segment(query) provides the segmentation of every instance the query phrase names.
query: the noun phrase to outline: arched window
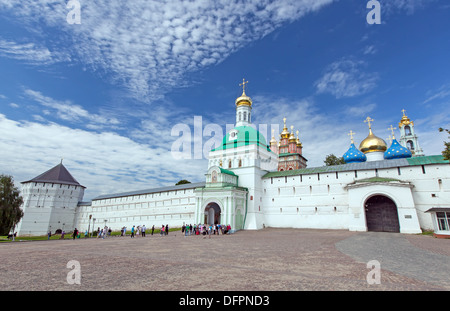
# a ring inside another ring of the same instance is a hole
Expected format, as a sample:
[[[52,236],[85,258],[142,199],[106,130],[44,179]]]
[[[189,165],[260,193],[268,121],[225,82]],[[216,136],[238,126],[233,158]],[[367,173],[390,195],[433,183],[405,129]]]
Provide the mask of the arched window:
[[[241,121],[242,119],[242,115],[240,111],[238,114],[238,120]]]
[[[251,122],[251,114],[249,111],[248,116],[248,122]]]
[[[230,159],[228,163],[228,168],[231,168],[232,166],[232,162]]]
[[[405,126],[405,135],[411,135],[411,129],[409,125],[407,126]]]
[[[247,114],[244,110],[244,115],[243,120],[246,121],[247,121]]]
[[[409,148],[412,152],[415,148],[414,149],[414,145],[413,141],[409,140],[408,142],[407,140],[407,144],[408,150]]]
[[[243,160],[239,159],[238,167],[242,167],[242,161]]]

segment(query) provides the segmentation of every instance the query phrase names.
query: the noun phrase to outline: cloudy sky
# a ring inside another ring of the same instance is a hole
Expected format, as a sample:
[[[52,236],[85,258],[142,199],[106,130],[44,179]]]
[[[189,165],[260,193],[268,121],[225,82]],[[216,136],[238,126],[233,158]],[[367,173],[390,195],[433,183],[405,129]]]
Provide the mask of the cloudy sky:
[[[403,109],[414,122],[421,146],[427,155],[440,154],[447,135],[438,132],[438,127],[450,127],[450,6],[447,0],[381,0],[381,24],[368,25],[366,17],[369,12],[366,0],[267,0],[231,1],[193,0],[189,1],[111,0],[86,1],[46,0],[25,1],[15,0],[0,0],[0,173],[12,175],[16,182],[28,180],[58,164],[61,160],[78,181],[87,187],[85,199],[89,200],[101,194],[143,189],[174,184],[179,180],[203,181],[207,165],[207,151],[210,145],[221,138],[234,121],[234,100],[243,92],[238,83],[248,79],[247,94],[253,98],[253,123],[265,127],[282,126],[284,116],[299,132],[309,166],[321,166],[327,154],[343,155],[350,145],[348,131],[356,132],[355,142],[359,143],[369,132],[364,120],[368,116],[374,119],[374,134],[386,140],[390,133],[388,127],[398,125]],[[184,159],[174,155],[173,147],[190,135],[191,148],[184,150]]]

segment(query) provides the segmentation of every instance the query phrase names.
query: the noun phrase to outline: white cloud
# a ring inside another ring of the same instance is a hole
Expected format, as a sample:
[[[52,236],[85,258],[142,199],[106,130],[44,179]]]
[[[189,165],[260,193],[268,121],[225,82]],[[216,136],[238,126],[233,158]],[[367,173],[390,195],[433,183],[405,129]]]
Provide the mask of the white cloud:
[[[17,17],[30,29],[42,22],[48,26],[62,30],[65,35],[61,35],[64,43],[53,47],[63,54],[71,53],[72,57],[95,70],[112,73],[113,81],[125,85],[134,97],[144,101],[150,101],[161,99],[166,91],[174,87],[186,85],[185,74],[219,63],[250,42],[266,35],[284,23],[293,21],[334,1],[326,0],[231,1],[227,0],[209,1],[184,1],[180,0],[154,1],[135,0],[131,1],[83,1],[81,9],[81,25],[69,25],[66,21],[67,10],[64,1],[46,0],[27,2],[16,0],[5,0],[0,3],[0,8]],[[43,62],[52,60],[51,53],[41,46],[39,56]],[[23,52],[14,56],[26,59],[33,55]],[[35,52],[36,47],[32,46],[28,49]],[[46,40],[51,43],[59,40]],[[72,38],[67,41],[67,35]]]
[[[99,129],[106,126],[113,127],[120,125],[120,123],[118,119],[114,117],[107,117],[103,115],[96,114],[92,114],[79,105],[74,104],[70,101],[60,101],[44,95],[38,91],[27,89],[24,92],[26,96],[37,102],[43,106],[55,111],[56,111],[56,116],[60,119],[74,123],[84,122],[88,122],[87,127],[93,129]],[[47,109],[42,112],[47,115],[54,115]]]
[[[350,106],[346,108],[346,111],[349,115],[357,117],[366,117],[368,113],[372,112],[378,106],[374,103],[369,103],[371,104],[362,104],[358,106]]]
[[[23,61],[29,64],[38,65],[47,65],[52,64],[58,62],[66,61],[70,61],[70,58],[67,54],[59,52],[52,52],[45,47],[34,43],[17,43],[13,41],[9,41],[0,39],[0,56],[11,58],[18,60]]]
[[[191,160],[187,166],[183,159],[179,161],[172,158],[167,148],[154,147],[114,133],[105,132],[99,133],[81,130],[77,130],[56,124],[44,124],[33,122],[21,122],[10,120],[0,113],[0,149],[2,153],[0,160],[1,173],[12,174],[17,182],[28,180],[44,172],[59,163],[60,159],[64,157],[64,163],[75,178],[83,185],[87,187],[86,200],[101,194],[144,189],[166,185],[172,185],[181,179],[188,179],[192,181],[203,181],[204,173],[207,167],[206,160]]]
[[[431,91],[427,93],[428,98],[422,102],[424,103],[422,104],[426,104],[428,103],[436,100],[440,100],[445,98],[450,97],[450,83],[442,86],[436,91]]]
[[[327,67],[324,74],[315,84],[318,93],[331,93],[337,98],[348,97],[352,97],[364,94],[370,91],[376,87],[376,82],[378,79],[378,73],[368,73],[363,70],[366,65],[363,61],[358,61],[347,59],[342,59],[331,64]]]

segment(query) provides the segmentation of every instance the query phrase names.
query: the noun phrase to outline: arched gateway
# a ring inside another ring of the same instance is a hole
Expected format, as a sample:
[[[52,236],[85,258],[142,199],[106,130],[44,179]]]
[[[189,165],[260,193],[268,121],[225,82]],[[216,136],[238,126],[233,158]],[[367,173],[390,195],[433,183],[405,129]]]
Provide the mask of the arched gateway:
[[[370,197],[365,204],[365,209],[367,228],[368,231],[389,232],[400,232],[400,228],[397,207],[395,203],[389,198],[385,196],[379,195]]]
[[[220,224],[221,222],[221,210],[220,206],[217,203],[213,202],[206,205],[204,212],[204,223],[207,224]]]

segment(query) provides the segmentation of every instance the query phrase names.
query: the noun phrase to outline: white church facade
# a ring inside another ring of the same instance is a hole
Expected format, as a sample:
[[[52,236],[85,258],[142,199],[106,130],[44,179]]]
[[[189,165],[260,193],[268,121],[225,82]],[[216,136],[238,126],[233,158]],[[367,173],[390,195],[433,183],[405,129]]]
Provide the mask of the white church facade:
[[[292,228],[331,229],[358,231],[382,231],[412,234],[420,233],[424,230],[434,230],[437,235],[450,235],[450,164],[441,155],[425,156],[419,146],[413,123],[404,114],[399,126],[401,134],[401,143],[397,142],[394,136],[390,147],[372,132],[370,117],[366,120],[369,126],[369,134],[357,149],[352,140],[349,150],[342,156],[347,164],[308,168],[302,153],[302,144],[297,136],[287,130],[286,123],[278,141],[273,136],[268,144],[266,138],[251,125],[252,101],[245,93],[245,87],[242,96],[236,99],[236,126],[226,134],[221,145],[210,151],[205,180],[201,182],[122,193],[102,195],[89,202],[82,202],[85,187],[78,183],[61,163],[47,172],[29,181],[23,182],[24,216],[18,227],[18,235],[40,235],[59,229],[70,231],[76,228],[82,232],[106,226],[118,231],[123,227],[142,226],[158,228],[166,224],[170,227],[180,227],[184,224],[211,224],[218,223],[232,226],[232,230],[258,230],[267,227]]]

